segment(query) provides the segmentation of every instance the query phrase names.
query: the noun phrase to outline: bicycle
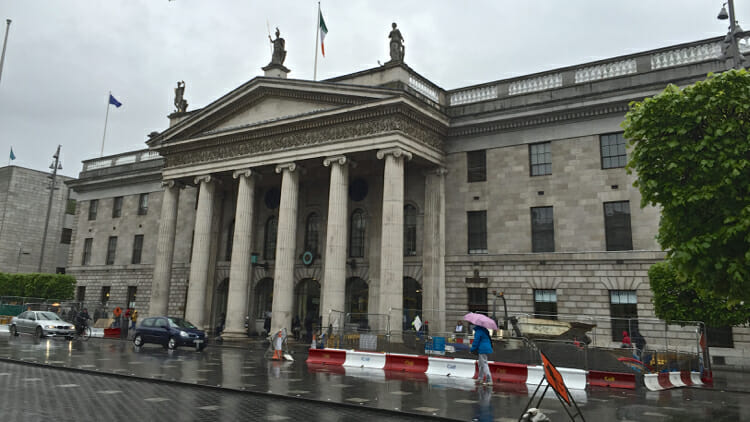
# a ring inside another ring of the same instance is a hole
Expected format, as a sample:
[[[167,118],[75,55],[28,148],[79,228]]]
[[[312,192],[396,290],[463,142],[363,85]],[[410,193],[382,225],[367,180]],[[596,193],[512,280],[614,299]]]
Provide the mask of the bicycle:
[[[88,341],[92,334],[92,330],[90,326],[87,324],[82,327],[77,326],[75,335],[73,337],[74,340],[79,340]]]

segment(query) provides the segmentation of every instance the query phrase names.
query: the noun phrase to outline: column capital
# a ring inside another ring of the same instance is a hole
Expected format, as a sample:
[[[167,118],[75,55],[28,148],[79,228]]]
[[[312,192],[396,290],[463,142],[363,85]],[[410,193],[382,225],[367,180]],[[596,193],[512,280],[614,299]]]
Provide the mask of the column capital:
[[[301,173],[303,169],[304,168],[294,163],[296,162],[287,162],[289,163],[284,163],[278,164],[275,168],[275,173],[280,174],[285,170],[286,170],[290,172],[295,172],[298,168]]]
[[[197,176],[193,179],[195,184],[206,183],[210,183],[215,182],[213,183],[218,183],[219,181],[216,177],[210,174],[206,175],[203,175]]]
[[[336,163],[343,166],[343,165],[347,164],[352,167],[356,167],[356,162],[344,155],[340,155],[336,156],[326,157],[323,162],[325,167],[329,167],[333,164]]]
[[[235,179],[239,179],[240,177],[249,178],[251,177],[256,178],[260,178],[261,176],[258,172],[248,168],[249,169],[245,169],[235,170],[233,173],[233,178]]]
[[[423,171],[423,175],[427,176],[434,175],[442,177],[446,175],[449,171],[444,167],[435,167],[437,168],[433,168]]]
[[[162,188],[168,188],[170,189],[175,187],[180,188],[180,189],[185,187],[184,183],[176,179],[171,179],[167,180],[163,180],[161,183]]]
[[[396,158],[400,158],[403,155],[407,160],[411,160],[413,154],[400,148],[396,147],[397,148],[391,148],[379,150],[376,155],[378,159],[382,159],[388,155],[392,155]]]

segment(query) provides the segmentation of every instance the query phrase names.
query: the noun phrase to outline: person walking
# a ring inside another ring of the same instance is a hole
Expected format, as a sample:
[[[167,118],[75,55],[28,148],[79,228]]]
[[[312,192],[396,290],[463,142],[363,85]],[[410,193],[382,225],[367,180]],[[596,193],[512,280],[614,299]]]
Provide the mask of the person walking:
[[[137,310],[134,309],[131,314],[131,324],[130,329],[132,330],[136,328],[137,321],[138,315],[137,317],[138,313]]]
[[[488,360],[488,355],[493,353],[493,350],[490,336],[487,328],[480,326],[474,326],[474,338],[470,352],[478,355],[478,361],[479,373],[477,379],[476,384],[491,385],[492,381],[491,373],[489,369]]]

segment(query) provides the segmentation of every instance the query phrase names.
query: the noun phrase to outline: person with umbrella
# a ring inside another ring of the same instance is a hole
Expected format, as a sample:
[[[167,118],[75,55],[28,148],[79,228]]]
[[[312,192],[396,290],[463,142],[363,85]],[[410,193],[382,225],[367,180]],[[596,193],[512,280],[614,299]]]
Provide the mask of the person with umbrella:
[[[498,328],[495,322],[487,316],[476,313],[467,313],[463,319],[475,325],[474,334],[474,338],[470,352],[478,355],[478,361],[479,373],[476,383],[487,385],[492,384],[492,378],[488,363],[488,355],[493,353],[492,343],[488,329],[498,330]]]

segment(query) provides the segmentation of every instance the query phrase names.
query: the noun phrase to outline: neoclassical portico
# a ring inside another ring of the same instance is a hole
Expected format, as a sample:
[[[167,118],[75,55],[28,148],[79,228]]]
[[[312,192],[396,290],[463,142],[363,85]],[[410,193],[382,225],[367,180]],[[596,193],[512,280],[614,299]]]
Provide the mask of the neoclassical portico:
[[[167,159],[162,178],[198,187],[193,240],[184,312],[186,319],[207,330],[218,318],[210,301],[217,282],[214,277],[217,248],[221,236],[231,236],[231,256],[228,273],[225,338],[246,336],[244,322],[249,313],[256,278],[250,256],[261,249],[269,214],[276,219],[275,255],[264,259],[263,278],[272,282],[271,331],[290,327],[296,311],[295,290],[303,279],[320,284],[319,312],[323,326],[339,322],[328,320],[331,311],[346,311],[348,281],[353,278],[370,291],[369,314],[389,315],[391,332],[401,331],[403,314],[404,246],[404,214],[406,187],[408,165],[425,195],[415,200],[424,206],[424,230],[422,242],[423,291],[426,307],[444,308],[444,240],[444,184],[440,170],[444,165],[443,138],[448,119],[435,110],[403,97],[392,97],[392,92],[375,88],[348,87],[321,94],[317,83],[294,81],[289,88],[283,81],[270,78],[257,78],[207,107],[181,119],[148,143]],[[179,298],[170,299],[170,242],[174,243],[177,216],[178,188],[165,186],[150,314],[167,313],[170,303],[179,303]],[[352,201],[349,191],[353,168],[374,187],[367,203],[373,220],[367,222],[367,255],[352,260],[349,254]],[[312,267],[302,262],[302,239],[305,233],[302,210],[313,206],[322,209],[320,256]],[[300,190],[303,185],[328,188],[321,196],[300,204]],[[270,210],[258,198],[272,189],[280,189],[278,209]],[[269,112],[280,107],[297,111],[298,117],[285,118],[276,124]],[[232,199],[233,217],[217,211],[224,195]],[[227,219],[233,220],[233,233],[215,233],[220,220],[225,228]],[[371,329],[385,330],[387,325],[381,317],[371,322]]]

